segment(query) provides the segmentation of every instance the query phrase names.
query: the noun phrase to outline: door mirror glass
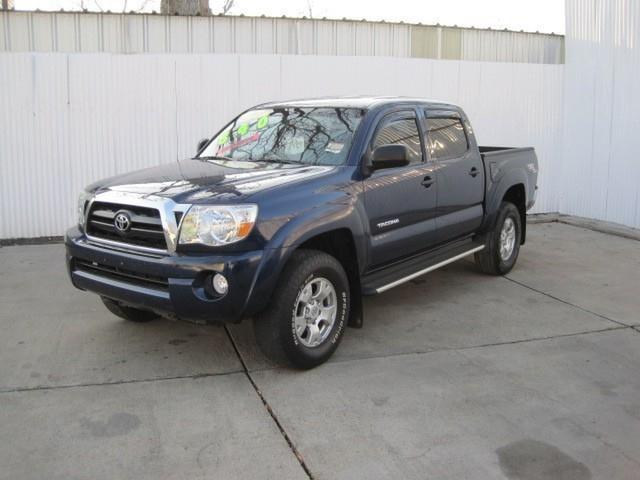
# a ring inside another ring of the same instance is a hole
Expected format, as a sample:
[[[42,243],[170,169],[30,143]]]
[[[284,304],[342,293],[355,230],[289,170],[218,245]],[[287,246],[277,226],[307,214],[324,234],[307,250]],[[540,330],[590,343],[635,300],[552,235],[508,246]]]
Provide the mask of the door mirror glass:
[[[198,142],[197,147],[196,154],[200,153],[205,146],[206,146],[209,141],[209,139],[207,138],[203,138]]]
[[[371,165],[373,170],[401,167],[409,164],[409,156],[407,147],[405,145],[395,144],[388,144],[386,145],[382,145],[378,147],[373,151],[371,159]]]

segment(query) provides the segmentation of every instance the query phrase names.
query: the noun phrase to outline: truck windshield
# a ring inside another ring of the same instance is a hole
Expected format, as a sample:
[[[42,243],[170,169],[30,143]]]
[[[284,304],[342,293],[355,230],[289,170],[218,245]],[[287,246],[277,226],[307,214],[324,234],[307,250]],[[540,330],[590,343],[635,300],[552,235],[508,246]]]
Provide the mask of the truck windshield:
[[[278,163],[296,163],[310,165],[341,165],[345,164],[354,134],[364,113],[362,109],[350,108],[310,107],[306,108],[289,107],[278,108],[256,109],[245,112],[234,120],[219,133],[198,156],[199,159],[213,158],[243,161],[264,161]]]

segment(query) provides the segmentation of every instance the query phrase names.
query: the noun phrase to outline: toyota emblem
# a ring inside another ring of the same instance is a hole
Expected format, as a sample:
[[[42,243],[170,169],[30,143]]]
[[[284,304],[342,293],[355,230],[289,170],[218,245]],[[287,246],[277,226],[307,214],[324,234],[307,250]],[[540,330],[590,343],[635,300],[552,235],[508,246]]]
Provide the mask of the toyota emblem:
[[[116,229],[119,233],[126,233],[130,229],[131,225],[131,220],[129,214],[126,212],[118,212],[115,216],[114,221],[114,225]]]

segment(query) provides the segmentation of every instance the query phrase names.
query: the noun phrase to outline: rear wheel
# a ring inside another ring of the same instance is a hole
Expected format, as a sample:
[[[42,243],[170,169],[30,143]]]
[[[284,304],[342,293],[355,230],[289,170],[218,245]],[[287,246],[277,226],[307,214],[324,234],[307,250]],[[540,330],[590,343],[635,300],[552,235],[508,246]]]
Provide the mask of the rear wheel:
[[[507,273],[512,269],[516,262],[519,252],[522,230],[520,213],[515,205],[509,202],[502,202],[493,231],[488,233],[485,249],[475,254],[475,258],[476,262],[482,271],[489,274],[498,275],[503,275]]]
[[[323,363],[333,354],[342,338],[348,319],[350,292],[346,274],[340,263],[333,257],[323,252],[311,250],[302,250],[295,252],[282,273],[270,304],[267,309],[254,319],[255,338],[264,354],[276,363],[287,363],[299,368],[308,369]]]
[[[110,312],[117,316],[130,321],[141,323],[147,322],[157,318],[160,316],[152,312],[122,305],[114,300],[105,297],[101,297],[102,302]]]

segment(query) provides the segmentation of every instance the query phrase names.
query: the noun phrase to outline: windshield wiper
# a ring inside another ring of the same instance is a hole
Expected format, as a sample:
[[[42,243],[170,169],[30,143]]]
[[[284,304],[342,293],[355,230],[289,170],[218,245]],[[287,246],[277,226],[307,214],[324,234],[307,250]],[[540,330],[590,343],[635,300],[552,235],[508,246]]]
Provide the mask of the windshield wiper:
[[[257,160],[253,160],[253,161],[269,163],[276,163],[289,164],[302,165],[302,162],[299,162],[290,160],[286,160],[274,158],[262,158],[264,159]]]
[[[231,161],[235,161],[233,158],[224,156],[199,156],[201,157],[196,157],[196,159],[201,160],[218,160]]]
[[[212,160],[235,161],[242,161],[257,162],[274,163],[289,164],[302,165],[302,162],[293,161],[274,158],[266,158],[257,160],[255,159],[235,159],[230,157],[213,155],[211,156],[204,156],[196,157],[197,160]]]

